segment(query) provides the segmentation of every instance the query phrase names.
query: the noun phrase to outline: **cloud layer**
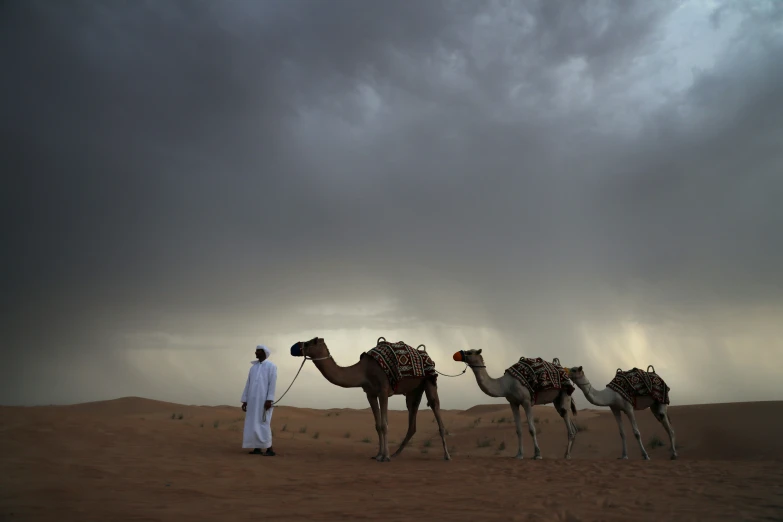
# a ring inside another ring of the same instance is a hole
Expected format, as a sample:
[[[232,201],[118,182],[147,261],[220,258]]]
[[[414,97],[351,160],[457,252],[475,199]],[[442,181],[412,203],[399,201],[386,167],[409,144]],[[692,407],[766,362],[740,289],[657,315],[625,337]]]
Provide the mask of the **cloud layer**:
[[[464,347],[484,347],[490,370],[498,375],[519,356],[559,357],[566,365],[583,364],[598,385],[608,381],[616,367],[654,365],[671,386],[674,403],[783,398],[775,369],[783,360],[783,205],[783,90],[783,7],[777,2],[436,2],[406,5],[350,0],[333,3],[288,0],[262,2],[138,2],[113,5],[84,2],[4,2],[0,8],[2,160],[9,178],[2,195],[4,227],[1,403],[32,404],[143,395],[195,403],[236,403],[256,342],[272,345],[285,387],[300,363],[286,355],[286,346],[308,335],[325,336],[339,362],[349,364],[379,336],[426,344],[445,374],[461,371],[449,354]],[[309,367],[286,399],[304,406],[364,406],[363,393],[335,389]],[[489,400],[465,377],[441,382],[444,407],[461,408]]]

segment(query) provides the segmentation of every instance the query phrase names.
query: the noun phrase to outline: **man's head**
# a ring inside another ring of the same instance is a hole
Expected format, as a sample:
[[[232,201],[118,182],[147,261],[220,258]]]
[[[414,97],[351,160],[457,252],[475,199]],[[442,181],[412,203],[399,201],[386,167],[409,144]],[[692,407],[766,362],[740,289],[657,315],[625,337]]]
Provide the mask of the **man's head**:
[[[270,353],[270,352],[269,348],[264,345],[259,345],[256,347],[255,354],[257,359],[261,362],[262,362],[269,357]]]

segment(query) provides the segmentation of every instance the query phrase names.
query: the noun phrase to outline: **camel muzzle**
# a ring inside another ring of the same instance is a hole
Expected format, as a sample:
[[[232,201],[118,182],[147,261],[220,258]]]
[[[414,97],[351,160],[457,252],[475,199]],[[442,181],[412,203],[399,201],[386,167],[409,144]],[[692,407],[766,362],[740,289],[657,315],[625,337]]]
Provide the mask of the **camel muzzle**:
[[[464,351],[460,350],[460,351],[454,353],[453,356],[453,360],[459,362],[464,362]]]
[[[290,352],[291,356],[298,357],[304,356],[303,355],[302,346],[303,342],[297,342],[291,346]]]

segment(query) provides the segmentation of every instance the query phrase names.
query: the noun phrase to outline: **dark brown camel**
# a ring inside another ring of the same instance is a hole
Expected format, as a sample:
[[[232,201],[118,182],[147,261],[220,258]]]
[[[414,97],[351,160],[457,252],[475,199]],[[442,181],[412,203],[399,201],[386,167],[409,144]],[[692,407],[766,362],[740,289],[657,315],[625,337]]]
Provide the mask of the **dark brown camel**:
[[[379,440],[379,449],[377,455],[372,458],[380,462],[390,461],[389,449],[387,440],[388,422],[387,410],[389,397],[397,393],[405,396],[409,419],[407,434],[397,450],[392,456],[398,457],[416,431],[416,417],[423,393],[427,395],[427,404],[433,411],[438,427],[443,446],[445,460],[451,460],[445,440],[445,431],[440,412],[440,406],[436,382],[430,376],[401,379],[395,392],[387,376],[379,364],[371,357],[362,357],[357,364],[346,367],[338,366],[332,357],[327,346],[322,338],[314,338],[308,341],[295,343],[291,348],[291,356],[308,357],[328,381],[335,385],[345,388],[362,388],[366,394],[374,417]]]

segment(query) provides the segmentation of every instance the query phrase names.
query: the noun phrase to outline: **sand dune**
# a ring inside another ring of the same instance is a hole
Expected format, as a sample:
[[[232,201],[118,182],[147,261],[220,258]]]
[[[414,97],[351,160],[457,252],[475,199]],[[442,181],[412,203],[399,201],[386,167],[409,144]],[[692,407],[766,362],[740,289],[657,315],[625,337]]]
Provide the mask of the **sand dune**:
[[[576,419],[580,429],[570,462],[563,459],[566,439],[563,422],[551,407],[534,408],[543,461],[515,461],[516,437],[510,410],[506,404],[480,405],[464,411],[444,411],[452,462],[445,462],[431,411],[419,411],[418,432],[402,455],[388,464],[368,460],[378,447],[370,410],[276,408],[274,423],[276,457],[250,456],[241,447],[242,411],[237,407],[186,406],[135,397],[74,405],[27,408],[0,407],[0,443],[3,467],[0,482],[0,521],[53,520],[413,520],[417,519],[582,521],[595,520],[783,520],[783,445],[779,442],[783,401],[670,407],[671,417],[677,433],[680,461],[668,461],[667,435],[648,411],[636,414],[651,461],[643,462],[628,425],[630,461],[618,461],[620,442],[615,421],[607,410],[581,409]],[[390,414],[390,439],[398,444],[406,432],[407,412],[395,411]],[[525,431],[523,441],[526,458],[533,455],[530,435]],[[653,436],[665,441],[664,447],[651,447]]]

